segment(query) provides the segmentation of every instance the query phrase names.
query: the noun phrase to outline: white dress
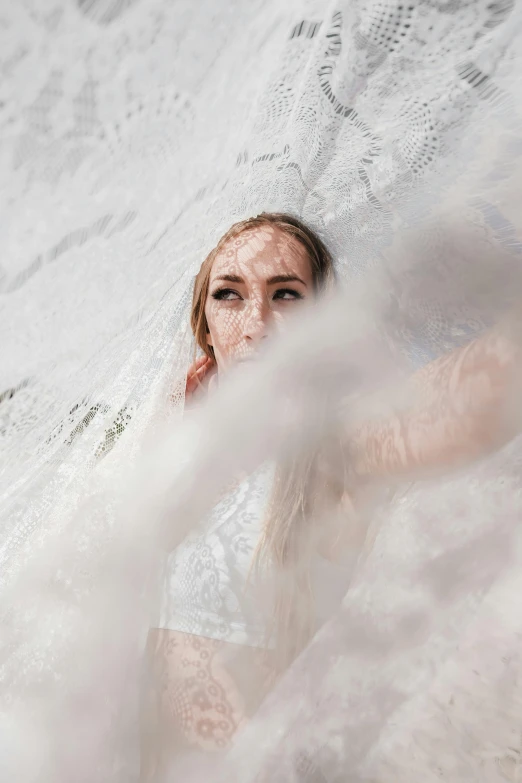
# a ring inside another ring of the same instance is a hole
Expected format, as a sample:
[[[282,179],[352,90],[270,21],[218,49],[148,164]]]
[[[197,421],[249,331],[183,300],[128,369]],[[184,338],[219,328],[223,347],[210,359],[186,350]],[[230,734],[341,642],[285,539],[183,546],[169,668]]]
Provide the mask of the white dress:
[[[272,606],[271,584],[268,574],[255,567],[255,554],[260,538],[274,469],[265,467],[244,480],[218,502],[205,522],[184,539],[169,557],[159,627],[186,633],[252,647],[265,647],[267,643],[267,626]],[[311,569],[318,623],[322,623],[339,604],[347,589],[351,569],[338,566],[318,556]]]

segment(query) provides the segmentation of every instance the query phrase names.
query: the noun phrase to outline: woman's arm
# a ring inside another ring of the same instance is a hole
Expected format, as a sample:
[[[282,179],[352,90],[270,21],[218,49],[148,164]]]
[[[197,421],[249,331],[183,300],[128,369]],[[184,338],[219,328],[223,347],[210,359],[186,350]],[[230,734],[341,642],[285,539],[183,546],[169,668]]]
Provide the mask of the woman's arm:
[[[514,332],[508,329],[497,328],[467,345],[432,362],[412,377],[413,405],[407,411],[368,421],[357,429],[351,443],[351,461],[356,475],[362,479],[412,473],[422,469],[433,469],[452,466],[477,458],[501,446],[517,434],[521,427],[521,420],[515,405],[520,389],[520,366],[521,350]]]

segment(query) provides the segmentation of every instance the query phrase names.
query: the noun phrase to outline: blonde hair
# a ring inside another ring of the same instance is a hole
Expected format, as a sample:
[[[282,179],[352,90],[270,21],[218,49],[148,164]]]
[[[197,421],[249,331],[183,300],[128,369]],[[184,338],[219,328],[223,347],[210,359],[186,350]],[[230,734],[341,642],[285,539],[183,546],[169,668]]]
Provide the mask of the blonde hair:
[[[303,453],[278,465],[275,476],[273,490],[261,539],[255,557],[255,567],[260,568],[266,559],[274,565],[276,576],[276,589],[273,624],[267,635],[275,635],[278,667],[284,668],[304,646],[313,631],[312,593],[309,574],[309,566],[314,544],[313,521],[325,496],[338,498],[339,492],[319,478],[319,455],[315,452],[309,454]],[[203,262],[195,281],[191,315],[191,326],[197,344],[208,357],[215,358],[212,347],[207,343],[208,327],[205,311],[211,271],[215,258],[228,242],[242,233],[268,224],[276,227],[299,242],[305,249],[310,261],[315,292],[319,294],[332,286],[335,279],[332,257],[322,240],[298,218],[282,213],[262,213],[257,216],[235,223],[222,237]]]

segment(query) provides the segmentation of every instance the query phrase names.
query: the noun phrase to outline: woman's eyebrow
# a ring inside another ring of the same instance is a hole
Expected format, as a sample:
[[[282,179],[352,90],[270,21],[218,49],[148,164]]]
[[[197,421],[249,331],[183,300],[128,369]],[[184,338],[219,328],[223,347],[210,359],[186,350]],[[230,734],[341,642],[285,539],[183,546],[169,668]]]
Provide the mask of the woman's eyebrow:
[[[215,278],[217,280],[225,281],[235,283],[244,283],[244,279],[237,275],[223,275]]]
[[[307,287],[306,283],[302,279],[297,276],[293,275],[278,275],[274,276],[267,280],[267,284],[271,285],[279,283],[293,282],[297,281]]]
[[[266,281],[267,285],[271,285],[292,282],[299,282],[307,288],[307,284],[302,279],[295,275],[277,275],[270,278]],[[244,279],[237,275],[227,274],[216,277],[215,280],[230,282],[240,284],[244,283]]]

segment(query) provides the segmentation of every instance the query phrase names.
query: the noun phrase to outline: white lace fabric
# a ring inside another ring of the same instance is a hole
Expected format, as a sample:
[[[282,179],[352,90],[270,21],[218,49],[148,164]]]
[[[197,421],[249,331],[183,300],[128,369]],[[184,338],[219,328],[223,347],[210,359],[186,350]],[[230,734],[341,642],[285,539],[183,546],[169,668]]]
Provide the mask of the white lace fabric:
[[[521,5],[511,0],[423,0],[408,4],[395,0],[170,2],[160,0],[26,0],[0,9],[0,211],[0,778],[21,783],[126,783],[139,779],[140,705],[149,629],[158,625],[163,554],[177,546],[186,579],[173,579],[167,617],[183,617],[182,635],[166,629],[159,642],[183,647],[191,670],[230,673],[236,653],[245,684],[266,664],[244,640],[260,639],[260,620],[244,623],[243,596],[227,582],[238,570],[242,584],[255,537],[253,507],[245,497],[200,545],[237,559],[226,572],[215,564],[198,581],[202,602],[217,609],[202,619],[189,578],[205,563],[197,543],[193,562],[184,547],[238,467],[248,473],[267,457],[315,436],[321,387],[337,402],[347,392],[365,394],[366,378],[385,380],[384,363],[363,339],[373,326],[411,368],[466,342],[520,301]],[[258,708],[259,692],[234,703],[208,736],[189,717],[184,737],[207,737],[205,747],[237,738],[225,768],[211,764],[216,779],[290,781],[305,773],[332,781],[520,781],[520,632],[519,591],[520,443],[516,440],[497,455],[418,484],[381,508],[341,612],[335,595],[324,599],[331,619]],[[203,258],[233,221],[272,208],[298,214],[324,238],[334,255],[345,298],[315,321],[257,376],[257,389],[224,390],[193,439],[182,417],[184,379],[194,354],[189,318],[193,280]],[[300,435],[279,420],[270,393],[307,397]],[[198,689],[177,680],[165,692],[181,706]],[[216,715],[222,701],[205,688],[196,701],[202,721],[209,695]],[[220,636],[197,648],[201,628]]]
[[[159,626],[161,628],[236,644],[264,648],[268,641],[268,634],[270,602],[262,589],[262,576],[256,568],[256,552],[260,541],[270,485],[271,471],[267,467],[259,473],[241,482],[215,506],[209,518],[188,535],[168,557],[166,583]]]

